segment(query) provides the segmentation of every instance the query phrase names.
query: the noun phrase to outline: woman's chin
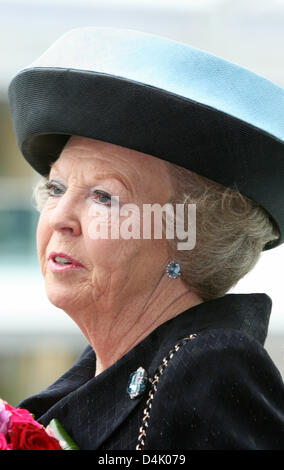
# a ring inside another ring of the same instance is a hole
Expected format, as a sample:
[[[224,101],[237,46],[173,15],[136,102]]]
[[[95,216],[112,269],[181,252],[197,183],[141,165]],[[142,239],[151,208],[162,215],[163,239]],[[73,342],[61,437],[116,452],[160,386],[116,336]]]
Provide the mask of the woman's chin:
[[[57,285],[46,280],[45,287],[47,295],[50,302],[55,306],[66,311],[75,305],[76,301],[74,297],[74,286],[70,285],[70,284],[65,286],[61,284]]]

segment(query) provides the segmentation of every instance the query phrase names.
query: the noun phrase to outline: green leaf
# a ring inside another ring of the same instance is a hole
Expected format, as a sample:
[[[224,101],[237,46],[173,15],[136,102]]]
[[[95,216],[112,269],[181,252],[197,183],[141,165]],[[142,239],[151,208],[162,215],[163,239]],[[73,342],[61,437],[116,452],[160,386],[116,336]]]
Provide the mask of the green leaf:
[[[50,427],[56,436],[56,437],[60,442],[61,447],[65,450],[79,450],[79,448],[77,445],[70,436],[65,430],[61,424],[57,419],[52,419],[48,426]]]

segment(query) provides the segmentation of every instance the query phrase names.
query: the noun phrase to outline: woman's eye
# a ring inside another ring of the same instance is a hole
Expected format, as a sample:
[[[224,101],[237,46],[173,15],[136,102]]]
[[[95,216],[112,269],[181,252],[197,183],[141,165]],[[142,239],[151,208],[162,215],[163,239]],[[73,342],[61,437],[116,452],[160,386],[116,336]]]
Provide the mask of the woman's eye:
[[[48,182],[45,184],[45,188],[48,190],[48,195],[51,196],[56,196],[61,194],[62,189],[56,185],[50,182]]]
[[[111,205],[111,195],[103,191],[99,190],[95,190],[94,193],[94,199],[96,203],[107,205]],[[52,182],[48,182],[44,185],[47,190],[50,197],[54,197],[58,196],[62,194],[63,189],[56,184]]]
[[[111,203],[111,195],[103,191],[96,190],[95,192],[94,190],[95,200],[95,201],[99,203],[100,204],[110,205]]]

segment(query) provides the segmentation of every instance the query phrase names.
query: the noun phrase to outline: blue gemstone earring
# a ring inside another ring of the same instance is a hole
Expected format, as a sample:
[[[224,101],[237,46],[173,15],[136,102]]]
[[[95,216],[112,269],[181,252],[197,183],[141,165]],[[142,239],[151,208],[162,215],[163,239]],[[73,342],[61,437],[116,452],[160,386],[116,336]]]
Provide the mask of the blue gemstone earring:
[[[169,263],[166,268],[166,272],[169,278],[174,279],[181,275],[181,268],[179,264],[173,261]]]

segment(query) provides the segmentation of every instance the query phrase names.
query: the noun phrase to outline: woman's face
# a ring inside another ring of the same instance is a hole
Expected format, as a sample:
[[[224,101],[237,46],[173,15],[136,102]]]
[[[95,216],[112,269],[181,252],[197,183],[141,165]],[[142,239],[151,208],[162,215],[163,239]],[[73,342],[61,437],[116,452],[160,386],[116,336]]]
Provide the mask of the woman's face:
[[[75,136],[70,139],[50,171],[49,179],[50,185],[49,196],[41,213],[37,233],[38,256],[45,280],[47,295],[52,303],[62,309],[71,311],[93,305],[103,296],[105,302],[121,301],[121,298],[129,299],[152,289],[159,281],[164,274],[165,264],[168,260],[167,243],[165,239],[152,239],[134,238],[127,239],[116,231],[115,238],[111,238],[110,197],[115,197],[117,202],[111,207],[120,210],[123,205],[132,203],[141,210],[133,214],[140,220],[142,234],[142,204],[157,204],[164,205],[171,196],[172,187],[163,161],[146,154],[100,141]],[[59,258],[49,260],[51,253],[63,253],[79,262],[81,266],[56,264]],[[119,217],[119,229],[131,215],[131,211]],[[96,230],[108,235],[100,238],[94,234]]]

